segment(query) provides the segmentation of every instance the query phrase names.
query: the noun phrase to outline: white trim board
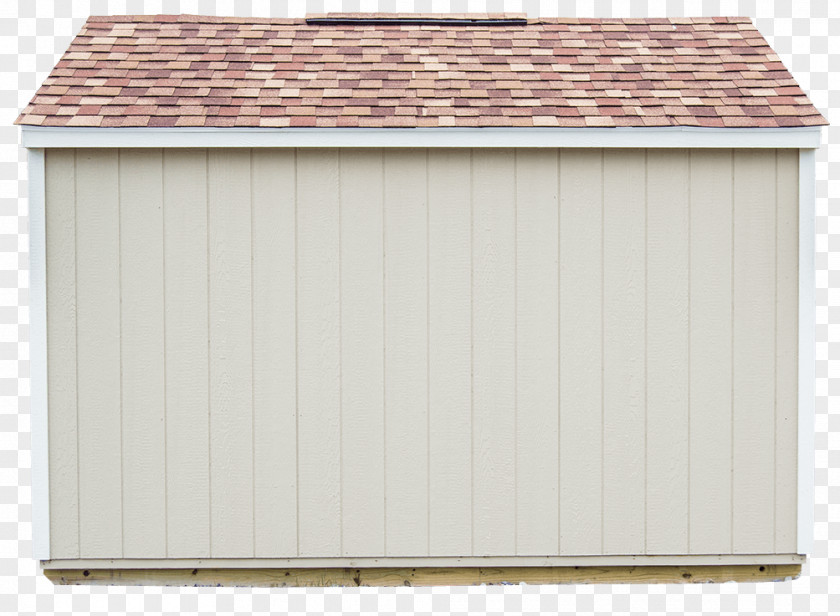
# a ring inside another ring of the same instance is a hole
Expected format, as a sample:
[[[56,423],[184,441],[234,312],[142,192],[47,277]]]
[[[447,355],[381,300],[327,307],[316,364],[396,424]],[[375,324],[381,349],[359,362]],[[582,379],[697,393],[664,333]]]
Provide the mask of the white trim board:
[[[797,551],[801,554],[811,553],[813,544],[814,506],[815,494],[814,489],[815,453],[814,449],[815,381],[815,176],[816,149],[801,149],[799,160],[799,318],[798,351],[798,451],[797,468],[798,490],[797,523]]]
[[[29,149],[28,156],[29,251],[30,265],[30,417],[31,437],[33,558],[41,560],[50,558],[48,412],[47,369],[46,277],[45,173],[45,158],[43,149]]]
[[[383,147],[579,147],[607,148],[612,147],[653,148],[819,148],[821,136],[821,127],[775,128],[625,127],[611,128],[332,128],[203,128],[197,127],[129,128],[51,127],[22,126],[22,144],[27,148],[140,147]]]
[[[695,554],[675,555],[604,555],[550,556],[402,557],[302,557],[280,558],[247,558],[161,559],[58,559],[41,563],[43,569],[181,569],[204,568],[328,568],[385,567],[470,567],[545,566],[624,566],[681,565],[686,566],[799,564],[805,562],[805,557],[797,554]]]

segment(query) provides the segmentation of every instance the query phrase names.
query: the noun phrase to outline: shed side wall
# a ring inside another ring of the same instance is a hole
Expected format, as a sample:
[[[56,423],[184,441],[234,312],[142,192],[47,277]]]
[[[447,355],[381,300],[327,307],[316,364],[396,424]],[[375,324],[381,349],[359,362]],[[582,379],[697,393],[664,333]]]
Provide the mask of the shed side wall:
[[[48,150],[46,160],[51,537],[52,558],[280,558],[293,557],[791,553],[796,551],[797,232],[798,158],[796,150],[290,150],[166,150]]]

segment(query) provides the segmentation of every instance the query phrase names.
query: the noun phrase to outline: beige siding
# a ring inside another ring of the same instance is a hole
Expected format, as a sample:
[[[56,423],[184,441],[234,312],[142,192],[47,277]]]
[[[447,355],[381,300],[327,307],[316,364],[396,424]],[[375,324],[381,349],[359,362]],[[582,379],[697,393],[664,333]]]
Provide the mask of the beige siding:
[[[733,412],[733,549],[734,553],[757,553],[774,541],[774,480],[775,390],[776,345],[774,337],[776,304],[775,255],[776,231],[776,186],[770,174],[775,173],[776,155],[771,150],[735,151],[734,166],[733,255],[734,259]]]
[[[599,554],[603,551],[602,533],[603,427],[604,416],[602,367],[603,353],[603,199],[603,152],[595,150],[565,150],[560,152],[559,275],[559,475],[559,552],[568,555]]]
[[[687,553],[689,549],[689,316],[690,312],[689,283],[689,216],[690,212],[689,151],[650,150],[648,154],[647,194],[646,373],[647,442],[646,451],[646,553]],[[698,256],[701,267],[705,256]],[[719,284],[727,284],[724,277]]]
[[[645,292],[646,284],[645,257],[645,154],[611,150],[604,153],[603,246],[603,341],[602,345],[603,399],[603,457],[602,552],[608,554],[645,553],[645,448],[638,445],[645,442]]]
[[[427,364],[428,341],[427,210],[426,153],[419,150],[401,150],[385,156],[383,163],[384,183],[383,248],[384,270],[384,389],[385,554],[392,556],[415,556],[428,554],[428,383]]]
[[[293,557],[297,554],[296,441],[296,406],[295,215],[295,151],[279,150],[252,157],[253,327],[254,463],[254,529],[255,557],[282,554]]]
[[[689,290],[691,305],[689,320],[689,462],[689,551],[695,554],[731,552],[732,542],[732,347],[733,283],[732,150],[703,150],[690,153]]]
[[[162,176],[162,152],[158,150],[122,150],[119,157],[120,279],[132,283],[121,285],[121,338],[123,539],[125,557],[151,558],[166,556],[166,474],[165,437],[164,274]]]
[[[77,306],[76,330],[78,426],[77,437],[79,476],[79,542],[81,558],[123,556],[123,459],[121,357],[121,318],[120,309],[122,289],[120,251],[119,157],[108,151],[83,151],[76,155],[76,284]]]
[[[624,554],[744,554],[793,552],[796,537],[797,159],[796,151],[492,150],[166,150],[127,151],[63,150],[47,153],[47,218],[51,537],[53,558],[208,558],[520,556]]]
[[[338,151],[301,150],[297,154],[296,178],[297,210],[297,396],[298,439],[297,458],[298,480],[298,553],[302,556],[341,556],[341,448],[341,430],[340,266],[339,158]]]
[[[244,557],[254,556],[253,389],[253,341],[251,181],[250,154],[247,150],[211,150],[208,161],[208,255],[209,381],[210,556],[233,555]]]
[[[166,454],[167,556],[173,558],[210,557],[210,501],[209,402],[210,388],[209,375],[208,260],[207,191],[194,188],[207,185],[207,151],[166,150],[164,154],[164,169],[165,331],[166,396]]]
[[[517,151],[516,158],[516,382],[516,546],[518,555],[538,555],[544,553],[547,545],[556,546],[559,539],[558,493],[559,473],[558,457],[559,351],[558,293],[559,289],[558,263],[559,181],[558,153],[554,150]]]
[[[776,183],[777,204],[776,235],[777,250],[776,255],[776,364],[775,433],[775,551],[780,552],[796,552],[797,459],[797,420],[798,398],[797,382],[798,360],[798,305],[795,299],[798,295],[798,256],[799,252],[798,215],[798,179],[799,175],[798,154],[796,150],[778,151]]]
[[[341,490],[342,556],[370,556],[383,554],[385,519],[384,503],[385,487],[384,464],[384,406],[383,393],[384,371],[383,232],[383,156],[381,151],[345,150],[340,153],[340,190],[341,394]]]
[[[457,556],[472,551],[472,463],[471,430],[472,426],[471,293],[462,292],[470,288],[472,279],[471,258],[471,231],[471,153],[466,150],[447,150],[429,157],[429,397],[429,553]]]
[[[50,522],[51,552],[55,557],[79,558],[79,497],[78,432],[76,323],[76,268],[75,153],[69,150],[52,150],[47,153],[46,198],[46,228],[49,244],[46,254],[48,297],[47,311],[48,365],[49,413],[49,444],[50,510],[61,515],[52,515]]]
[[[516,326],[515,319],[515,236],[514,157],[504,150],[478,150],[473,153],[473,234],[472,334],[473,354],[473,550],[476,555],[514,554],[516,550],[515,486],[516,406],[515,371]]]

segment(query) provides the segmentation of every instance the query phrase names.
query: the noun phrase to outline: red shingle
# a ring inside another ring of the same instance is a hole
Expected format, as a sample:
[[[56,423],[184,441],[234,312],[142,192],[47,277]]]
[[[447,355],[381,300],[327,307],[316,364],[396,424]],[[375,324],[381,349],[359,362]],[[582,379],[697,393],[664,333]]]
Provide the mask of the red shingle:
[[[181,15],[91,17],[16,123],[53,126],[317,126],[321,127],[520,126],[710,126],[765,127],[827,125],[748,18],[600,19],[548,18],[501,26],[307,24],[304,19],[231,18]],[[355,17],[395,17],[387,14],[359,14]]]

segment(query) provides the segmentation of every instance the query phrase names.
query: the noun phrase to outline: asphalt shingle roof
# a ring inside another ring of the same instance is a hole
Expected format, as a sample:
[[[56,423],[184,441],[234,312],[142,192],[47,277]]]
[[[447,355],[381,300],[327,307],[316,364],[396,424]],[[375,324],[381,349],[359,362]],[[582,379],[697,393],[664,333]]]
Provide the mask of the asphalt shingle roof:
[[[16,122],[24,125],[114,127],[206,126],[211,127],[508,127],[521,126],[600,127],[625,126],[790,127],[827,124],[748,18],[594,19],[540,18],[497,25],[308,23],[303,19],[273,19],[162,15],[91,17]]]

